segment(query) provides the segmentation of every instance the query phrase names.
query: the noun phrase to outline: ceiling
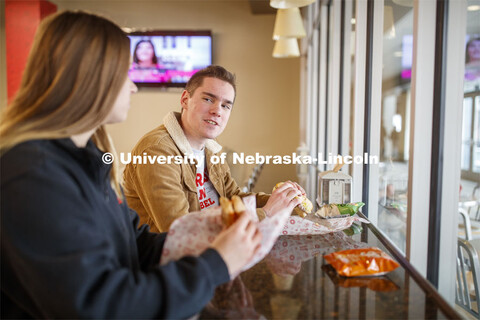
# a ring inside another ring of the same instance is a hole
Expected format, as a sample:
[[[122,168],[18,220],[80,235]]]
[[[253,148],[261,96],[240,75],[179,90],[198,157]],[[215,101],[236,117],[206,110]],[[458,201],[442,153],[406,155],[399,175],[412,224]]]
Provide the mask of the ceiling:
[[[269,0],[249,0],[251,10],[252,14],[275,14],[277,10],[269,6]]]

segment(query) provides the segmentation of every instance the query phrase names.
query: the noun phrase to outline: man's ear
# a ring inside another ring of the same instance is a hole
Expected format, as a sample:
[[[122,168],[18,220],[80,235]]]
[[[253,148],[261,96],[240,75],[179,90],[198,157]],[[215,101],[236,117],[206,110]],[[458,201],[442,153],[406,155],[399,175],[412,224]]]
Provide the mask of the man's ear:
[[[183,90],[180,101],[181,103],[182,109],[186,109],[188,106],[188,101],[190,97],[190,95],[188,91],[187,90]]]

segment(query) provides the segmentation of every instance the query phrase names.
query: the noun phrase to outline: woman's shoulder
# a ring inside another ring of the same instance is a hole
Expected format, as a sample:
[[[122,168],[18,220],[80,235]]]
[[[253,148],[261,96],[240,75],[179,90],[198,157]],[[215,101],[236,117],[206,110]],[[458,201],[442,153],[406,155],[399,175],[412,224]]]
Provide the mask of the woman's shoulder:
[[[40,166],[45,163],[46,153],[46,140],[31,140],[19,144],[13,147],[6,152],[2,155],[0,163],[2,168],[2,175],[6,173],[10,173],[21,170],[29,170],[36,167]]]
[[[19,144],[10,149],[2,155],[0,160],[1,174],[1,178],[2,184],[26,174],[37,172],[42,172],[44,173],[58,170],[60,163],[68,163],[68,161],[59,149],[55,144],[55,140],[30,140]]]

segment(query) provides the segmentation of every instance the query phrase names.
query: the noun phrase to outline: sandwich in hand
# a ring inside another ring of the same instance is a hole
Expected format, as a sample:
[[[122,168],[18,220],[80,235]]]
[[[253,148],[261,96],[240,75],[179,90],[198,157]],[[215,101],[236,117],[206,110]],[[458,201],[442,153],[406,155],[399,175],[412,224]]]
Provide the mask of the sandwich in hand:
[[[313,208],[313,205],[311,201],[307,198],[305,194],[295,197],[298,198],[301,202],[301,203],[295,207],[294,213],[302,217],[304,217],[308,214],[312,212]],[[285,182],[280,182],[275,185],[272,192],[282,185]]]
[[[219,202],[220,200],[220,204],[222,211],[222,220],[225,226],[228,227],[232,225],[240,216],[244,212],[247,210],[241,198],[235,195],[234,197],[233,195],[231,200],[224,197],[220,197]]]

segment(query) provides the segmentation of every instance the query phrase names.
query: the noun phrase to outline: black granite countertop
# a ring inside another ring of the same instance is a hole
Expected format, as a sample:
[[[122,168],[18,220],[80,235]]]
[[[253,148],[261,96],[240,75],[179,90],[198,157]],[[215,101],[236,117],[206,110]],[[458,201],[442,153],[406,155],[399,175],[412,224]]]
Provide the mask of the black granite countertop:
[[[209,319],[392,319],[459,319],[460,317],[440,296],[411,266],[404,258],[397,257],[398,253],[388,245],[384,246],[376,230],[372,225],[363,224],[363,232],[350,237],[343,232],[311,236],[280,236],[269,255],[256,265],[239,276],[231,282],[218,288],[215,297],[200,314],[200,318]],[[400,263],[400,267],[384,276],[347,278],[338,276],[336,272],[322,257],[327,253],[355,247],[378,247],[396,259]]]

